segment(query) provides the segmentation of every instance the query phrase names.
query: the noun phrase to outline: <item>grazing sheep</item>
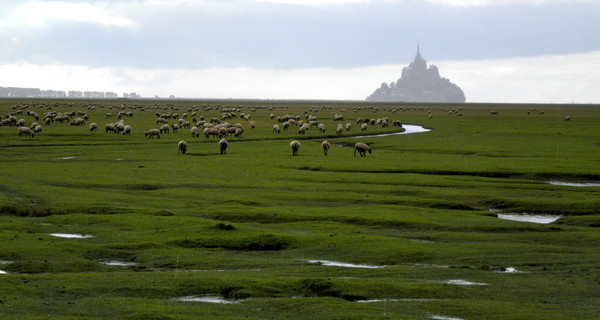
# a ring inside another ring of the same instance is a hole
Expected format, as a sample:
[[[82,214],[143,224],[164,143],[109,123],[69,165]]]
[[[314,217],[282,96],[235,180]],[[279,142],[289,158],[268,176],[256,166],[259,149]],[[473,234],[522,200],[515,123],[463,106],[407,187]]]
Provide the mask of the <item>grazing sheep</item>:
[[[35,134],[36,132],[36,134],[40,132],[42,132],[43,128],[41,125],[36,125],[34,129],[33,130]]]
[[[192,137],[199,137],[199,129],[195,126],[190,129],[190,130]]]
[[[173,133],[177,133],[179,128],[179,125],[177,124],[172,124],[172,131]]]
[[[132,129],[133,128],[129,125],[125,125],[123,131],[123,135],[131,135]]]
[[[228,141],[225,139],[221,139],[218,143],[220,151],[220,154],[225,154],[228,152],[226,152],[228,145]]]
[[[331,147],[331,145],[328,141],[324,141],[322,142],[322,146],[324,153],[325,157],[326,156],[328,155],[328,151]]]
[[[255,121],[251,121],[250,124],[251,129],[254,129],[256,125]]]
[[[145,133],[145,137],[154,139],[154,136],[157,136],[158,139],[160,139],[160,130],[158,129],[150,129]]]
[[[368,125],[367,123],[363,123],[361,126],[361,131],[367,131]]]
[[[169,134],[169,131],[171,127],[167,124],[163,124],[160,128],[159,127],[160,133],[164,133]]]
[[[302,125],[299,129],[298,133],[301,134],[305,134],[306,132],[309,128],[307,125]]]
[[[212,135],[215,138],[220,136],[219,129],[213,127],[209,127],[204,129],[203,132],[204,133],[206,138],[210,138],[208,137]]]
[[[20,137],[25,136],[30,137],[34,137],[34,132],[28,127],[18,127],[18,136]]]
[[[349,123],[346,123],[345,127],[346,131],[350,131],[352,126],[352,124],[348,122]]]
[[[336,130],[336,134],[338,135],[342,135],[343,129],[343,128],[341,125],[337,127]]]
[[[500,114],[496,111],[490,111],[490,114],[493,115],[498,115]]]
[[[279,125],[275,124],[274,126],[273,124],[273,132],[278,133],[280,133],[280,129]]]
[[[366,152],[372,153],[372,148],[366,144],[361,142],[359,142],[355,144],[354,151],[354,157],[356,156],[356,152],[358,151],[361,157],[366,156]]]
[[[243,129],[239,128],[236,128],[235,130],[234,137],[239,137],[237,138],[241,137],[242,133],[244,132]]]
[[[564,121],[570,121],[571,119],[571,117],[570,116],[566,116],[564,119]]]
[[[105,125],[105,132],[107,133],[109,132],[118,133],[117,130],[116,126],[114,124],[110,123]]]
[[[298,156],[298,151],[301,145],[299,141],[295,140],[290,143],[290,147],[292,151],[292,156]]]
[[[180,153],[185,154],[187,150],[187,142],[182,140],[178,142],[178,154]]]
[[[322,124],[318,124],[319,131],[320,133],[324,133],[325,131],[325,124],[321,123]]]
[[[90,131],[95,132],[93,131],[97,131],[97,124],[95,123],[91,123],[89,126]]]

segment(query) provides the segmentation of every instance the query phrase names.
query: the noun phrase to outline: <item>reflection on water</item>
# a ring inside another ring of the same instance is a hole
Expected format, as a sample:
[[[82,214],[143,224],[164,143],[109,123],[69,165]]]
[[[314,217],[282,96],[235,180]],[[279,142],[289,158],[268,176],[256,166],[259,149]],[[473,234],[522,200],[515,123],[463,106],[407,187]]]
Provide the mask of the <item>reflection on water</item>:
[[[176,299],[177,301],[192,302],[214,303],[219,304],[234,304],[239,303],[239,300],[229,300],[219,296],[212,296],[209,295],[205,296],[189,296],[181,297]]]
[[[553,181],[546,181],[546,183],[559,186],[563,186],[580,187],[600,187],[600,183],[575,183],[571,182]]]
[[[325,260],[306,260],[310,263],[322,265],[327,266],[346,267],[349,268],[358,268],[375,269],[384,268],[385,266],[366,265],[364,264],[356,264],[340,262]]]
[[[352,138],[378,137],[382,137],[396,135],[411,134],[418,133],[422,133],[431,131],[431,129],[428,129],[418,125],[403,125],[402,127],[406,130],[402,132],[387,133],[385,134],[371,135],[355,136]]]
[[[75,238],[79,239],[90,238],[94,237],[91,235],[75,234],[61,233],[51,233],[50,235],[52,236],[64,238]]]
[[[524,214],[504,213],[506,214],[501,213],[497,213],[497,217],[500,219],[507,220],[523,222],[537,223],[542,224],[547,224],[552,223],[563,217],[559,215],[536,215]]]

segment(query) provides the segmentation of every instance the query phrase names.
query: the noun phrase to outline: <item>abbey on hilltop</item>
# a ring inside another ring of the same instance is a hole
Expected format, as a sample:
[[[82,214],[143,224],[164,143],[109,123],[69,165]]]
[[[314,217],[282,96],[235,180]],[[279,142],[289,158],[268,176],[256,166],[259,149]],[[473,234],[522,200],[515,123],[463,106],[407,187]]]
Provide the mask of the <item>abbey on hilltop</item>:
[[[399,102],[437,102],[464,103],[466,100],[463,90],[455,84],[450,82],[447,78],[440,77],[438,68],[434,65],[427,66],[427,62],[421,56],[419,46],[417,46],[417,52],[414,61],[410,63],[408,67],[403,67],[401,78],[396,81],[389,84],[385,82],[366,99],[366,101]]]

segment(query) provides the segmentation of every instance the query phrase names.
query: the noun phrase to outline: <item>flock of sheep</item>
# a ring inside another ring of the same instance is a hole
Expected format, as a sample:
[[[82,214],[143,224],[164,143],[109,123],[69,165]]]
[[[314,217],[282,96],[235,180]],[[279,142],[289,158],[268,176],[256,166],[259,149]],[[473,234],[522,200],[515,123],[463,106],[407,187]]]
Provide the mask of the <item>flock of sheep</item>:
[[[244,132],[244,126],[240,123],[230,123],[229,120],[239,118],[248,121],[251,129],[255,129],[256,123],[250,120],[253,115],[241,113],[238,107],[217,108],[213,109],[221,111],[221,117],[206,117],[197,115],[198,107],[191,108],[186,112],[179,115],[177,107],[172,106],[170,110],[165,107],[154,106],[163,112],[155,112],[157,128],[148,129],[143,135],[148,139],[160,138],[162,134],[178,133],[180,129],[188,129],[193,138],[200,137],[201,132],[206,138],[219,138],[218,143],[220,154],[226,154],[229,142],[225,139],[229,135],[240,138]],[[95,106],[87,106],[88,111],[70,112],[61,113],[46,105],[47,112],[41,115],[33,111],[27,110],[28,106],[14,106],[13,111],[0,121],[0,126],[17,126],[19,137],[33,137],[38,133],[42,132],[43,128],[37,121],[43,119],[45,124],[49,126],[54,123],[68,123],[72,126],[85,126],[90,117],[88,110],[95,110]],[[296,127],[299,134],[304,134],[314,127],[321,133],[326,133],[327,127],[313,113],[320,111],[318,107],[311,107],[303,118],[298,115],[291,115],[287,114],[276,117],[272,112],[269,116],[270,120],[275,120],[279,123],[273,125],[273,132],[278,133]],[[133,130],[132,126],[126,123],[125,118],[134,116],[134,111],[120,111],[114,115],[109,112],[104,114],[106,119],[118,118],[117,122],[109,122],[104,125],[104,132],[125,135],[131,135]],[[360,126],[362,131],[366,131],[368,127],[378,125],[385,128],[391,120],[387,118],[367,119],[358,118],[356,122]],[[333,117],[333,122],[340,122],[335,129],[337,135],[342,135],[344,131],[350,131],[353,125],[349,122],[343,123],[345,115],[336,113]],[[372,148],[365,143],[359,142],[354,147],[354,157],[358,151],[360,156],[366,156],[367,152],[372,153]],[[301,144],[297,139],[289,143],[293,156],[297,156]],[[17,119],[17,115],[21,115],[25,112],[36,120],[26,127],[24,119]],[[182,140],[178,142],[178,153],[185,154],[188,149],[188,143]],[[321,144],[324,155],[327,156],[332,143],[324,140]],[[97,132],[99,126],[95,121],[88,125],[90,132]],[[394,126],[403,127],[399,120],[391,121]],[[355,107],[354,112],[362,111],[364,107]],[[378,112],[379,108],[371,108],[374,113]],[[124,110],[124,106],[118,107],[108,107]],[[168,124],[173,118],[175,123]],[[212,109],[205,106],[204,110]],[[146,111],[147,107],[139,110]],[[257,111],[254,107],[251,112]],[[320,107],[321,110],[328,107]],[[341,113],[346,111],[342,108]]]

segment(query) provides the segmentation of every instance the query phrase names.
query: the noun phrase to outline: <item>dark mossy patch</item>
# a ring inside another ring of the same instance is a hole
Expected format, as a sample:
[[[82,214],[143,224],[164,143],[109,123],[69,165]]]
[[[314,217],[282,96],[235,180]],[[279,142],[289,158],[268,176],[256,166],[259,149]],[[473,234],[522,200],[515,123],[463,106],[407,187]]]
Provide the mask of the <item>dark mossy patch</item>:
[[[364,299],[366,298],[360,295],[345,293],[340,290],[335,288],[334,284],[330,280],[322,279],[304,279],[299,282],[299,286],[301,291],[305,296],[312,297],[332,297],[339,298],[350,301],[354,301]]]
[[[230,231],[238,229],[234,226],[234,225],[222,223],[218,223],[212,228],[219,230],[226,231]]]
[[[284,250],[290,245],[290,241],[282,237],[271,234],[264,234],[264,235],[236,238],[210,238],[188,239],[172,242],[172,244],[178,246],[186,248],[219,248],[231,250],[256,251],[273,251]]]

